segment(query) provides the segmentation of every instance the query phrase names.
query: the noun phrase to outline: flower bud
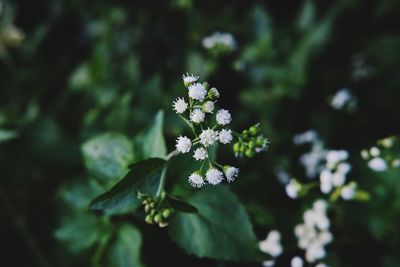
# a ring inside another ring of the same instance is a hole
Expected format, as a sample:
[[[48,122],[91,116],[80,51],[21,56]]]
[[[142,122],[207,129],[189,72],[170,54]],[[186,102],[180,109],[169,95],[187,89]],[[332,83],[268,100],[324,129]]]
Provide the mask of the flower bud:
[[[153,222],[153,217],[151,215],[147,215],[145,218],[145,222],[149,224],[153,224],[154,220]]]
[[[166,219],[170,217],[171,215],[171,210],[170,209],[166,209],[162,212],[162,216]]]
[[[251,140],[248,144],[249,148],[253,150],[254,150],[254,149],[256,146],[256,142],[253,140]]]
[[[208,96],[211,100],[215,100],[219,98],[220,95],[218,90],[215,87],[211,88],[208,92]]]
[[[258,127],[254,126],[252,126],[251,128],[250,126],[249,132],[251,135],[256,136],[257,135],[259,131]]]
[[[205,101],[207,102],[204,102],[202,106],[202,110],[207,113],[212,113],[214,109],[214,102],[210,101]]]
[[[162,221],[162,215],[160,214],[156,214],[154,217],[154,222],[159,223]]]
[[[249,149],[246,150],[245,155],[250,158],[254,156],[255,152],[254,150],[249,148]]]
[[[234,153],[239,153],[240,151],[240,143],[238,142],[236,143],[235,143],[233,147]]]
[[[158,224],[160,228],[164,228],[168,226],[168,223],[166,222],[161,222]]]
[[[151,208],[149,204],[148,206],[147,203],[144,208],[145,212],[148,213],[149,212]]]

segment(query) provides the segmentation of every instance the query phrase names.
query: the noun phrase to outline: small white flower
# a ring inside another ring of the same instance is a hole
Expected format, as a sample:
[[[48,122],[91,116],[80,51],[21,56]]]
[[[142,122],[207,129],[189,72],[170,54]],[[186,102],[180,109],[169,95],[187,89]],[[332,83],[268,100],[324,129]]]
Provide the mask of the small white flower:
[[[291,267],[303,267],[303,261],[300,257],[296,256],[297,257],[292,258],[291,263]]]
[[[332,190],[333,186],[332,178],[332,174],[329,170],[325,169],[320,173],[320,188],[322,193],[327,194]]]
[[[212,113],[214,109],[214,102],[212,101],[207,101],[205,102],[204,102],[202,107],[204,112],[208,113]]]
[[[315,267],[328,267],[326,264],[322,263],[318,263]]]
[[[326,253],[326,252],[323,245],[316,241],[314,241],[307,247],[305,257],[308,262],[314,262],[318,259],[325,257]]]
[[[299,145],[306,143],[315,143],[320,141],[318,135],[316,131],[312,130],[309,130],[303,133],[297,134],[293,137],[293,140],[294,144]]]
[[[370,155],[373,157],[378,157],[380,154],[380,149],[374,146],[375,147],[371,147],[369,153],[370,151]]]
[[[356,191],[355,192],[356,187],[354,183],[350,183],[342,188],[340,193],[342,198],[345,200],[350,200],[354,198]]]
[[[239,174],[239,169],[231,166],[224,168],[224,172],[228,182],[231,182],[235,180]]]
[[[336,172],[332,174],[332,185],[333,183],[334,187],[338,187],[343,185],[344,184],[346,180],[346,176],[339,172]]]
[[[361,157],[365,160],[367,160],[369,158],[369,154],[367,150],[365,149],[363,149],[360,154],[361,154]]]
[[[218,90],[214,87],[210,89],[208,94],[210,98],[214,100],[219,98],[220,96],[220,94]]]
[[[380,144],[386,148],[391,148],[393,146],[394,142],[394,138],[392,137],[388,137],[386,138],[385,138],[381,140],[380,139]]]
[[[209,128],[207,130],[203,130],[199,137],[200,137],[200,142],[203,146],[208,147],[209,145],[213,145],[218,139],[218,132],[215,131]]]
[[[348,89],[341,89],[334,95],[330,103],[332,107],[338,110],[343,108],[347,105],[350,106],[354,106],[356,103],[356,99],[351,93]]]
[[[205,184],[204,179],[199,173],[195,172],[189,176],[189,184],[193,186],[194,187],[200,188],[201,187]]]
[[[231,115],[228,110],[222,109],[217,112],[216,119],[218,124],[223,125],[229,124],[231,121]]]
[[[201,147],[202,148],[197,148],[194,153],[194,156],[193,156],[197,161],[206,159],[208,157],[208,153],[207,153],[206,149],[205,149]]]
[[[270,231],[265,240],[259,242],[259,246],[260,250],[271,255],[272,257],[276,257],[280,255],[281,254],[283,250],[281,244],[280,245],[281,236],[279,232],[275,230],[271,230],[273,231]]]
[[[232,34],[228,33],[215,32],[211,35],[206,37],[202,40],[202,46],[208,49],[211,49],[217,46],[217,45],[221,45],[229,49],[230,50],[234,50],[236,46],[236,42]]]
[[[266,260],[268,261],[263,261],[262,264],[263,267],[273,267],[275,265],[275,261],[273,260]]]
[[[189,86],[189,97],[193,99],[197,100],[201,102],[203,101],[207,93],[206,89],[205,88],[202,84],[198,83],[196,83]]]
[[[196,76],[192,74],[188,74],[188,72],[186,75],[182,75],[182,78],[184,82],[185,87],[186,86],[188,86],[192,84],[198,80],[199,78],[199,76]]]
[[[368,162],[368,167],[377,172],[379,172],[387,170],[388,167],[386,161],[379,157],[372,159]]]
[[[179,152],[184,153],[188,153],[190,151],[192,144],[191,140],[188,138],[184,136],[179,136],[176,141],[176,148]]]
[[[295,199],[299,196],[299,192],[301,191],[301,186],[297,180],[293,179],[291,179],[289,183],[286,185],[285,190],[287,194],[290,198]]]
[[[229,128],[228,130],[226,129],[222,129],[219,133],[219,141],[223,144],[227,144],[231,142],[233,138],[231,132],[232,132]]]
[[[215,168],[211,168],[207,171],[206,175],[206,179],[210,184],[215,185],[219,184],[223,179],[223,173],[219,170]]]
[[[195,111],[194,109],[190,115],[190,119],[195,123],[200,123],[204,121],[205,117],[205,113],[199,109],[195,109]]]
[[[181,114],[186,111],[187,107],[188,109],[188,104],[186,102],[183,98],[178,98],[174,101],[173,106],[173,108],[176,112],[177,114]]]
[[[327,167],[332,169],[341,161],[343,161],[347,159],[348,157],[349,156],[347,151],[343,150],[331,150],[330,152],[329,150],[326,156],[327,163]]]

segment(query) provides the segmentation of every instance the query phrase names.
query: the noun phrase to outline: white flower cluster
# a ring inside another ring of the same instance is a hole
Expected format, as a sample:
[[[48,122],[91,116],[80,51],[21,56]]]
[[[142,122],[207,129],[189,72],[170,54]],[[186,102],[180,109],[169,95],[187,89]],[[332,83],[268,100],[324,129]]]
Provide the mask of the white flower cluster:
[[[302,155],[299,160],[306,170],[307,177],[312,178],[316,177],[321,171],[323,167],[323,162],[326,157],[326,151],[324,148],[323,143],[320,139],[317,133],[313,130],[309,130],[303,133],[295,135],[293,139],[294,144],[299,145],[310,143],[311,145],[311,151]]]
[[[281,243],[281,235],[277,230],[273,230],[268,233],[268,234],[265,240],[260,241],[259,243],[259,247],[261,251],[270,255],[274,258],[278,257],[282,252],[283,250]],[[273,266],[275,262],[274,260],[263,261],[263,266],[265,267],[269,266]]]
[[[324,246],[328,244],[333,240],[333,236],[329,230],[330,224],[329,218],[328,218],[326,213],[327,209],[327,203],[322,200],[317,200],[313,205],[311,209],[305,211],[303,215],[304,223],[296,226],[294,230],[295,234],[298,239],[298,245],[300,248],[305,250],[305,258],[309,263],[313,263],[316,261],[325,257],[326,253]]]
[[[220,109],[216,112],[215,116],[211,116],[214,112],[216,100],[221,96],[216,88],[208,89],[207,83],[198,83],[199,77],[190,73],[182,76],[184,84],[188,90],[188,100],[182,97],[177,98],[173,103],[173,108],[190,126],[194,134],[194,139],[184,136],[179,136],[176,140],[176,150],[183,154],[188,153],[193,149],[194,151],[193,156],[196,161],[203,161],[202,168],[189,176],[189,183],[195,187],[201,187],[207,183],[214,185],[218,184],[225,179],[229,182],[235,181],[239,173],[239,169],[228,165],[224,166],[212,161],[209,155],[209,147],[218,143],[227,144],[232,143],[233,137],[233,131],[225,127],[232,121],[232,117],[229,111],[225,109]],[[205,161],[208,161],[209,168],[204,174],[203,169]],[[215,123],[211,119],[215,118]]]
[[[348,89],[344,88],[338,91],[332,98],[330,104],[334,109],[340,110],[345,108],[351,111],[355,109],[357,105],[357,99],[351,93]]]
[[[346,177],[351,169],[351,165],[346,161],[349,156],[348,152],[344,150],[332,150],[327,152],[326,157],[326,163],[325,168],[321,171],[320,176],[320,189],[322,193],[327,194],[331,193],[333,189],[339,190],[341,197],[345,200],[349,200],[353,199],[356,193],[356,183],[352,182],[345,185],[346,181]]]
[[[235,50],[236,48],[236,42],[232,34],[228,33],[215,32],[211,35],[206,37],[202,40],[203,47],[207,49],[212,49],[217,47],[221,47],[229,51]]]
[[[385,171],[390,168],[395,168],[400,167],[400,158],[396,157],[397,156],[391,155],[390,151],[395,145],[397,139],[393,136],[378,140],[379,149],[376,145],[372,147],[368,150],[365,149],[361,151],[361,155],[363,159],[368,161],[368,167],[376,172],[381,172]],[[381,149],[384,151],[382,153]]]

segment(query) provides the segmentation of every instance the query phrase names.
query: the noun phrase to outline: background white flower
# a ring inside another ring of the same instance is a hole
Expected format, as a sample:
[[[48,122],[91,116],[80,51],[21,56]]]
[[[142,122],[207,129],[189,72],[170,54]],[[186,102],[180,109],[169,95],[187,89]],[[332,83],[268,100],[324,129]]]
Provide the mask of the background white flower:
[[[205,88],[202,84],[198,83],[196,83],[189,86],[189,97],[193,99],[197,100],[201,102],[203,101],[207,93],[206,89]]]
[[[187,74],[182,76],[182,78],[184,82],[185,86],[189,86],[191,84],[195,82],[199,79],[199,76],[196,76],[192,74],[188,74],[187,72]]]
[[[176,141],[176,148],[178,151],[182,153],[186,153],[190,151],[192,144],[191,140],[188,138],[184,136],[179,136]]]
[[[186,102],[183,98],[178,98],[174,101],[173,106],[173,108],[176,112],[177,114],[181,114],[186,111],[187,107],[188,109],[188,104]]]
[[[381,172],[387,170],[388,166],[387,162],[381,158],[379,157],[375,157],[377,158],[374,158],[369,161],[368,162],[368,167],[377,172]]]
[[[231,115],[228,110],[224,109],[220,109],[217,113],[216,118],[218,124],[223,125],[229,124],[231,121]]]
[[[206,149],[205,149],[201,147],[202,148],[197,148],[194,153],[194,156],[193,156],[197,161],[206,159],[208,155]]]
[[[205,117],[205,113],[199,109],[195,109],[195,111],[194,109],[190,115],[190,119],[195,123],[200,123],[204,121]]]
[[[259,242],[259,246],[260,250],[271,255],[272,257],[276,257],[280,255],[281,254],[283,250],[280,241],[281,241],[281,237],[280,233],[276,230],[271,230],[268,234],[265,240]]]
[[[296,256],[297,257],[292,258],[291,263],[291,267],[303,267],[303,261],[300,257]]]
[[[287,194],[290,198],[294,199],[298,198],[299,194],[301,190],[301,185],[297,180],[293,179],[291,179],[289,183],[286,185],[285,190]]]

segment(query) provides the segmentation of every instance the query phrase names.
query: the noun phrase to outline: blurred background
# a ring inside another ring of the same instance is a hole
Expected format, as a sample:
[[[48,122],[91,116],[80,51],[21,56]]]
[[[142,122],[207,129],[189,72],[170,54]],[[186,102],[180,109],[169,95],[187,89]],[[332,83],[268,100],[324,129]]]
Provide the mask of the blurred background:
[[[371,195],[370,202],[340,203],[331,216],[334,241],[327,248],[326,263],[330,266],[400,266],[400,230],[400,182],[398,169],[377,173],[370,170],[360,155],[360,150],[374,145],[377,139],[399,133],[400,127],[400,17],[400,2],[395,0],[277,1],[214,1],[170,0],[166,1],[1,0],[0,7],[0,220],[1,266],[159,266],[166,263],[176,266],[261,266],[261,263],[243,264],[216,261],[189,256],[170,240],[165,231],[148,226],[140,219],[128,215],[105,218],[88,211],[87,206],[91,199],[104,191],[86,172],[80,146],[94,135],[106,132],[119,132],[132,139],[144,129],[159,110],[164,110],[165,122],[164,129],[168,150],[173,150],[175,137],[188,130],[172,110],[172,100],[185,93],[181,75],[186,72],[198,74],[221,92],[220,104],[231,111],[235,128],[239,130],[261,121],[263,131],[271,142],[269,151],[250,160],[234,160],[230,149],[221,149],[219,156],[228,158],[241,168],[241,178],[230,186],[245,205],[259,240],[263,239],[269,230],[277,228],[282,232],[286,254],[277,260],[278,266],[288,266],[291,256],[299,253],[292,228],[302,220],[302,213],[310,201],[289,199],[277,172],[284,170],[302,181],[308,180],[298,158],[308,149],[293,146],[293,136],[310,129],[317,131],[327,148],[348,150],[353,168],[351,177]],[[184,195],[193,191],[187,184],[187,164],[177,164],[171,170],[167,186]],[[133,227],[126,230],[135,240],[116,238],[111,248],[101,246],[105,232],[119,223],[127,223]],[[345,88],[348,104],[334,103],[335,94]]]

